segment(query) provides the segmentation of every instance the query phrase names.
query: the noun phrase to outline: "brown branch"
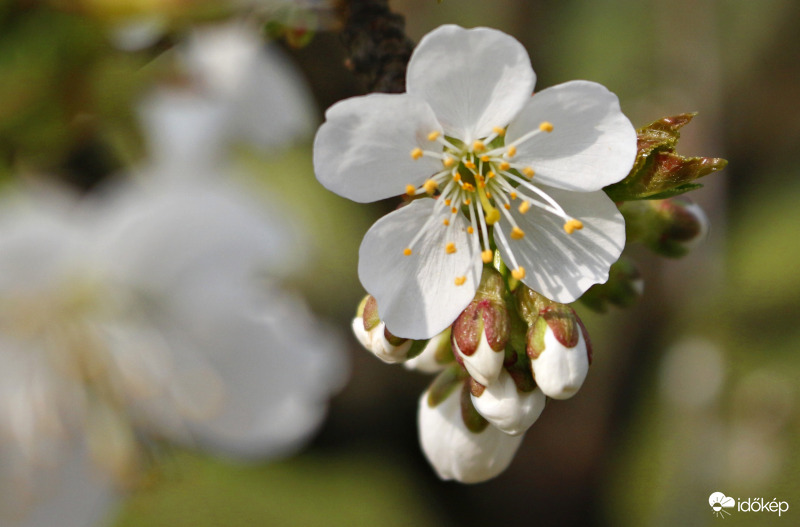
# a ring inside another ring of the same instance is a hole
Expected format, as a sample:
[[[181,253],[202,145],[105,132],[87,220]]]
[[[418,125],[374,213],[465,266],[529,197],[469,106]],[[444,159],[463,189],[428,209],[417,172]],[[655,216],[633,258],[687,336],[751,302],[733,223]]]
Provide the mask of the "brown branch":
[[[348,65],[356,75],[362,79],[370,92],[401,93],[405,91],[405,76],[407,66],[414,44],[405,34],[405,21],[403,16],[391,12],[388,5],[388,0],[346,0],[343,6],[345,24],[341,36],[348,53]]]

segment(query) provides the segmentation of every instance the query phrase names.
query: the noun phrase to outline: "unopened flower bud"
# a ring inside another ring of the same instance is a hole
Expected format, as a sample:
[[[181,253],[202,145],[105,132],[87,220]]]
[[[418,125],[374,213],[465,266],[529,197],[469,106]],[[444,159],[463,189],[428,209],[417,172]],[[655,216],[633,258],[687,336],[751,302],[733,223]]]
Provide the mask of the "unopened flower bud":
[[[541,311],[534,324],[529,327],[527,338],[527,352],[531,362],[532,374],[537,384],[544,394],[555,399],[566,399],[574,396],[585,380],[591,360],[591,345],[582,323],[572,309],[563,305],[554,303]]]
[[[625,203],[619,207],[626,220],[626,229],[629,241],[638,241],[660,255],[674,258],[681,257],[704,239],[708,231],[709,223],[705,214],[701,208],[686,197],[681,196],[662,200],[644,200]]]
[[[419,354],[414,355],[415,347],[420,341],[415,341],[408,355],[411,357],[403,365],[408,369],[415,370],[425,373],[435,373],[441,371],[454,362],[454,358],[450,342],[451,334],[450,327],[446,330],[427,341],[422,341],[423,347]]]
[[[364,298],[359,306],[357,314],[352,323],[352,328],[356,337],[363,346],[381,360],[388,363],[404,362],[414,341],[397,337],[391,334],[380,319],[377,310],[377,303],[373,297],[368,295]]]
[[[477,413],[471,402],[468,379],[459,375],[460,367],[454,367],[439,374],[445,381],[436,380],[431,388],[423,394],[419,402],[418,425],[421,446],[427,458],[441,479],[448,480],[453,479],[463,483],[475,483],[485,481],[499,475],[509,465],[522,441],[522,435],[515,436],[504,433],[487,422]]]
[[[644,289],[644,281],[640,272],[634,263],[629,259],[622,257],[611,266],[608,279],[605,283],[593,285],[580,299],[583,304],[599,312],[605,312],[608,304],[612,304],[619,307],[629,307],[643,295]]]
[[[503,432],[513,435],[523,434],[540,416],[545,406],[546,398],[545,394],[538,388],[528,392],[523,392],[519,390],[511,375],[503,369],[496,381],[488,386],[472,390],[471,399],[477,411],[494,426]]]
[[[707,235],[709,228],[708,218],[700,206],[685,197],[676,197],[658,202],[658,209],[661,216],[665,218],[665,227],[655,245],[650,248],[664,256],[677,257],[684,256],[689,250],[697,246]]]
[[[510,336],[510,318],[502,296],[506,286],[501,275],[492,269],[484,269],[480,285],[473,300],[455,321],[452,327],[452,347],[457,359],[474,379],[484,385],[488,385],[496,379],[502,369],[505,348]]]

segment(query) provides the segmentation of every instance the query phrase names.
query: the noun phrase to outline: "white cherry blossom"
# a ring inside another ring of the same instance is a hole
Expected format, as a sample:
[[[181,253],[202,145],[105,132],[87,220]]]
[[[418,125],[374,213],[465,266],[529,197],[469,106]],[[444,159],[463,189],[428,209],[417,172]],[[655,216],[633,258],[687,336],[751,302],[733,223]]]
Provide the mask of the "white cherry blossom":
[[[315,139],[314,164],[318,180],[329,189],[354,201],[369,202],[405,193],[418,199],[379,220],[367,233],[360,249],[359,276],[366,290],[378,300],[383,318],[393,335],[417,339],[430,338],[449,326],[474,296],[483,264],[491,261],[496,247],[515,278],[561,304],[574,301],[591,285],[605,281],[625,242],[624,219],[602,188],[626,177],[636,156],[636,132],[621,111],[616,96],[599,84],[577,80],[549,88],[531,96],[536,78],[524,47],[512,37],[488,28],[465,29],[447,24],[426,35],[411,55],[407,75],[407,94],[374,94],[343,100],[329,109]]]

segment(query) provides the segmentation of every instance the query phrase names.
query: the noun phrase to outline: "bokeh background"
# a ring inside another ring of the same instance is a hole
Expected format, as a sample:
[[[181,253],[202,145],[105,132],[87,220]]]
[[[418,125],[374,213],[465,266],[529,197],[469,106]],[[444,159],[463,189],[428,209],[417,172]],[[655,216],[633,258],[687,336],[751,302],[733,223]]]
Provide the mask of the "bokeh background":
[[[717,522],[707,502],[710,493],[788,501],[791,508],[780,520],[771,513],[732,513],[726,525],[795,524],[800,504],[800,282],[800,167],[796,159],[800,138],[800,4],[791,0],[675,0],[609,0],[548,2],[541,0],[392,0],[391,7],[406,17],[407,33],[414,41],[442,23],[494,27],[517,37],[529,50],[540,88],[579,78],[600,82],[619,96],[623,110],[637,127],[668,115],[697,110],[698,116],[683,131],[678,153],[728,158],[728,168],[701,181],[706,187],[690,195],[707,211],[712,227],[707,241],[680,261],[658,258],[638,246],[627,249],[645,276],[645,296],[633,308],[597,314],[578,308],[594,343],[594,363],[583,389],[570,401],[553,401],[527,435],[510,469],[493,481],[469,486],[439,481],[422,456],[416,437],[416,402],[430,379],[396,366],[386,366],[361,348],[346,332],[363,292],[355,273],[360,238],[373,221],[396,205],[390,202],[359,206],[316,186],[311,165],[311,139],[284,152],[249,160],[263,176],[264,193],[300,200],[293,190],[302,181],[302,204],[293,209],[320,256],[298,284],[316,312],[343,328],[353,362],[351,382],[332,402],[328,420],[311,444],[295,457],[259,465],[239,465],[176,449],[165,452],[147,485],[122,504],[110,523],[116,527],[201,527],[571,525],[711,525]],[[319,31],[305,48],[286,50],[310,82],[320,120],[327,105],[365,90],[344,66],[345,52],[335,32]],[[74,156],[76,183],[104,156],[89,143]],[[127,119],[112,93],[105,97],[103,111]],[[85,36],[60,35],[64,42],[84,42]],[[39,39],[46,54],[51,35]]]

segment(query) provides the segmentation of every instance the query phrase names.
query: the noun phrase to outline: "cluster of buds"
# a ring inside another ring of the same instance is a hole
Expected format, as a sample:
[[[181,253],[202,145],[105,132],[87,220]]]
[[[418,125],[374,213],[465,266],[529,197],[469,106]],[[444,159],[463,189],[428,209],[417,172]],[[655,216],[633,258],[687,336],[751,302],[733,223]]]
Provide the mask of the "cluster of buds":
[[[549,300],[491,266],[485,266],[475,298],[446,331],[427,341],[414,341],[393,336],[379,318],[377,302],[370,295],[363,300],[353,321],[353,329],[359,341],[384,362],[403,363],[409,368],[438,375],[419,402],[419,435],[423,451],[441,478],[470,483],[485,481],[498,475],[509,465],[526,432],[541,415],[548,397],[555,399],[568,399],[577,392],[586,377],[591,359],[591,345],[584,326],[572,308]]]

